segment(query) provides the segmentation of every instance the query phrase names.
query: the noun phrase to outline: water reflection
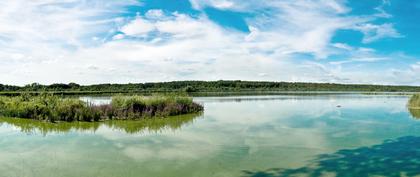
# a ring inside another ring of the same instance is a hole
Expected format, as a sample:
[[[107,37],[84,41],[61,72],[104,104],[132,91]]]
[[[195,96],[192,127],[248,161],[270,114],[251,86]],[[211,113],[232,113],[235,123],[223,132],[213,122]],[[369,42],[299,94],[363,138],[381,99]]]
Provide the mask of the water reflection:
[[[79,99],[85,102],[95,105],[101,105],[110,104],[111,102],[112,97],[108,96],[86,96],[82,97],[79,97]]]
[[[332,154],[326,154],[320,155],[308,165],[304,167],[293,169],[275,168],[264,171],[244,171],[246,177],[277,177],[300,176],[312,177],[327,176],[340,176],[338,177],[349,176],[365,177],[372,176],[385,176],[394,177],[404,176],[411,177],[420,175],[420,150],[418,146],[420,143],[420,137],[412,136],[406,136],[393,140],[389,140],[385,141],[381,144],[370,147],[365,147],[349,150],[340,150]]]
[[[240,102],[263,101],[291,101],[296,100],[294,101],[303,100],[319,100],[320,98],[325,99],[343,99],[347,98],[356,99],[367,99],[372,98],[372,95],[367,95],[347,93],[343,93],[341,94],[335,95],[331,93],[327,94],[322,94],[318,95],[313,93],[312,94],[306,93],[306,95],[301,95],[294,93],[296,94],[290,95],[265,95],[243,96],[237,96],[215,97],[196,97],[195,100],[201,102],[199,101],[205,100],[206,103],[213,102],[219,103],[222,102]],[[400,95],[389,95],[385,94],[383,95],[375,95],[376,98],[406,98],[406,96]]]
[[[154,133],[167,130],[175,130],[180,129],[183,125],[188,124],[193,122],[196,118],[201,116],[201,114],[188,114],[190,115],[175,116],[168,118],[159,118],[149,119],[134,121],[125,121],[119,120],[100,122],[71,122],[52,123],[26,119],[14,118],[0,118],[0,127],[4,124],[13,126],[19,129],[22,133],[31,134],[38,134],[38,133],[43,135],[61,133],[65,133],[73,131],[76,132],[90,132],[95,133],[101,126],[105,126],[110,129],[124,132],[129,134],[144,133]]]
[[[417,119],[420,119],[420,109],[409,109],[409,111],[412,116]]]
[[[51,130],[51,124],[36,122],[41,125],[27,124],[18,126],[16,122],[10,122],[0,119],[0,176],[10,177],[17,176],[67,177],[90,176],[112,177],[116,176],[137,177],[141,176],[148,177],[152,176],[167,177],[179,176],[186,177],[218,177],[227,176],[232,177],[245,176],[249,177],[268,176],[320,176],[324,175],[339,176],[366,176],[367,170],[373,170],[368,174],[383,176],[388,176],[401,173],[406,176],[415,174],[412,164],[418,166],[418,148],[420,133],[420,121],[409,115],[406,105],[409,96],[355,95],[345,95],[293,96],[195,97],[195,101],[202,102],[206,109],[201,118],[173,119],[174,123],[168,122],[162,124],[138,122],[140,125],[124,122],[78,123]],[[48,133],[48,137],[23,135],[19,130],[25,130],[29,133]],[[387,139],[395,140],[383,143]]]

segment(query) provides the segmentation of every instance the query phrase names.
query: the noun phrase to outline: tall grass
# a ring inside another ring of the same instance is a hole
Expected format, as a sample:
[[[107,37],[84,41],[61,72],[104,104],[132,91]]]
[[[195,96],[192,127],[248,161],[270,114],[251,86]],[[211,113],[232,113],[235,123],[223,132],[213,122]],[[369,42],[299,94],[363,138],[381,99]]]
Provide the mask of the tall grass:
[[[0,97],[0,115],[10,117],[26,118],[30,119],[43,120],[54,122],[59,121],[90,121],[88,122],[113,119],[136,119],[156,117],[163,117],[177,115],[200,112],[203,111],[203,107],[196,103],[194,103],[190,97],[178,96],[151,96],[147,97],[141,96],[119,96],[113,97],[111,103],[106,105],[94,105],[80,100],[76,98],[64,98],[50,94],[32,95],[25,94],[17,97]]]
[[[202,106],[198,104],[193,102],[192,98],[188,97],[180,96],[152,96],[148,97],[142,96],[116,96],[118,97],[113,97],[110,105],[113,109],[115,118],[128,118],[151,117],[157,116],[160,117],[178,115],[190,113],[199,112],[203,110]]]

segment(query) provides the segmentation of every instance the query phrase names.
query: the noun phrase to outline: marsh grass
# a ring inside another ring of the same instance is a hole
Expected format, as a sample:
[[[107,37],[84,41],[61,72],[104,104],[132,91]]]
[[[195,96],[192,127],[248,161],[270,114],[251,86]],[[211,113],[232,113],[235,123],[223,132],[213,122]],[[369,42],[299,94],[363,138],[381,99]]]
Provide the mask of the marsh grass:
[[[194,102],[191,97],[171,95],[137,96],[114,96],[110,104],[102,105],[96,105],[82,101],[77,98],[64,98],[50,94],[44,94],[36,95],[24,94],[16,97],[0,97],[0,115],[7,117],[14,117],[41,120],[53,122],[60,121],[65,121],[69,122],[76,121],[83,121],[92,122],[96,121],[117,119],[122,120],[131,119],[140,119],[158,117],[164,117],[191,113],[195,113],[203,111],[203,106]]]
[[[104,106],[100,106],[101,110],[106,110],[113,109],[114,117],[118,119],[119,118],[139,118],[156,117],[162,117],[178,115],[199,112],[203,110],[202,106],[198,104],[193,102],[192,98],[183,96],[158,96],[119,96],[113,97],[110,105]]]

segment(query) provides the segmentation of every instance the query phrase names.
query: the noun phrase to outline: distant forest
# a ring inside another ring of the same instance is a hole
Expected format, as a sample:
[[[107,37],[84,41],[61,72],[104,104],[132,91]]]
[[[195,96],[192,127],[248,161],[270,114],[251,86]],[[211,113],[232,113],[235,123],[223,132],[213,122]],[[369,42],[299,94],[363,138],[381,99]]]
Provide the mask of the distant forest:
[[[18,86],[4,85],[0,84],[0,92],[24,92],[28,91],[35,92],[47,91],[56,92],[110,92],[114,93],[139,92],[222,92],[263,91],[350,91],[373,92],[420,92],[420,86],[402,86],[380,85],[339,84],[329,83],[304,83],[282,82],[267,82],[245,81],[227,81],[222,80],[218,81],[176,81],[170,82],[148,83],[113,84],[81,85],[75,83],[43,85],[36,83],[30,84],[22,87]]]

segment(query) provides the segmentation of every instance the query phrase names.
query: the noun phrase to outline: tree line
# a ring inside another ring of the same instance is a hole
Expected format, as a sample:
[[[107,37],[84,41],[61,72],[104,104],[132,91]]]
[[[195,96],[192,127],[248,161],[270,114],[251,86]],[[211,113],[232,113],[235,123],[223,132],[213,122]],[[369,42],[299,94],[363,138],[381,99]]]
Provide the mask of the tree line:
[[[252,91],[347,91],[382,92],[420,92],[420,86],[407,86],[385,85],[348,84],[324,83],[283,82],[243,81],[237,80],[233,81],[225,80],[221,80],[217,81],[177,81],[167,82],[145,83],[112,84],[81,85],[74,83],[64,84],[60,83],[48,85],[44,85],[36,83],[20,86],[6,85],[0,84],[0,92],[19,92],[30,91],[39,92],[44,91],[75,92],[141,92],[145,91],[152,92],[171,92],[175,91],[192,92],[229,92]]]

